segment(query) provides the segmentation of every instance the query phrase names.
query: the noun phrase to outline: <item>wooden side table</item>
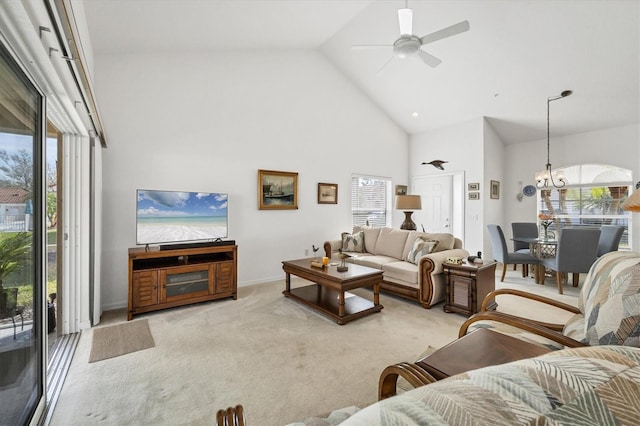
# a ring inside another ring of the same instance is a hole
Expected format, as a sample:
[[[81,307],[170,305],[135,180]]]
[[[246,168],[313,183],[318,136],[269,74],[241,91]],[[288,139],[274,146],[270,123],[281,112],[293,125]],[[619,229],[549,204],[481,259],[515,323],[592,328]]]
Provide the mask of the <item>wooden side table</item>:
[[[550,352],[551,350],[543,346],[527,342],[523,340],[484,328],[480,328],[422,358],[415,363],[438,380],[471,370],[537,356]]]
[[[444,263],[443,266],[446,283],[446,296],[444,308],[444,312],[454,312],[463,314],[469,316],[479,311],[483,300],[488,293],[495,290],[495,271],[497,263],[492,261],[481,264],[468,263],[456,264]],[[497,306],[494,299],[487,307],[487,309],[495,309]]]
[[[414,363],[400,363],[389,366],[384,369],[379,379],[378,398],[381,400],[395,395],[397,390],[397,380],[400,375],[414,387],[422,386],[454,375],[481,368],[533,357],[550,352],[549,348],[529,342],[485,328],[480,328],[423,357]]]

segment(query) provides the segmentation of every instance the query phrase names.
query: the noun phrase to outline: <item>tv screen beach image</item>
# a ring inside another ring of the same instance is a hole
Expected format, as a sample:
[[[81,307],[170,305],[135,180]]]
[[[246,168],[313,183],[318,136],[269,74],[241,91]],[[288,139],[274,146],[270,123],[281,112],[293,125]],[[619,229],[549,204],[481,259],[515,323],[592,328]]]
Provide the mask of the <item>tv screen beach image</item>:
[[[136,244],[144,244],[207,240],[213,240],[227,237],[227,194],[219,193],[185,192],[148,190],[137,190],[137,212],[136,216],[137,234]]]

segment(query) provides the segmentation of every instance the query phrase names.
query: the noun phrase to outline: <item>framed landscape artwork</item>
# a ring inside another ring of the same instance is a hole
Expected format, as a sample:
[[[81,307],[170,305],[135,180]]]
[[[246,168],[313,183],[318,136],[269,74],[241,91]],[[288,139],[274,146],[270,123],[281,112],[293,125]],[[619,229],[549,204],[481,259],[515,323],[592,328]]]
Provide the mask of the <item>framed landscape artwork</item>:
[[[394,195],[407,195],[407,186],[405,185],[396,185],[396,194]]]
[[[338,185],[329,183],[318,183],[318,204],[337,204],[338,190]]]
[[[499,181],[491,180],[490,183],[490,198],[493,199],[499,199],[500,197],[500,183]]]
[[[298,209],[298,204],[297,190],[298,186],[298,172],[288,172],[265,170],[258,170],[258,192],[259,210],[266,210],[291,209]]]

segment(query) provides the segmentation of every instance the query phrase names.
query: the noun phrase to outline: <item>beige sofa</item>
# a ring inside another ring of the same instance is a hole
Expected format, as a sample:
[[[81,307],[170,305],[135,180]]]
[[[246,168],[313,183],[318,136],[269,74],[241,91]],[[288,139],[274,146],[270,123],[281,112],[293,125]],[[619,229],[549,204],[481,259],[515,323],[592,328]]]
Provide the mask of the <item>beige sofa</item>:
[[[462,246],[462,241],[447,233],[427,233],[390,228],[354,227],[352,234],[343,233],[341,239],[326,241],[324,245],[325,255],[330,258],[336,258],[339,251],[344,248],[343,252],[352,256],[346,261],[383,270],[382,290],[417,301],[426,309],[445,300],[445,282],[442,263],[448,258],[453,257],[467,258],[469,254]],[[407,259],[410,254],[416,254],[416,241],[420,236],[422,240],[437,241],[438,243],[431,253],[415,257],[415,263]]]

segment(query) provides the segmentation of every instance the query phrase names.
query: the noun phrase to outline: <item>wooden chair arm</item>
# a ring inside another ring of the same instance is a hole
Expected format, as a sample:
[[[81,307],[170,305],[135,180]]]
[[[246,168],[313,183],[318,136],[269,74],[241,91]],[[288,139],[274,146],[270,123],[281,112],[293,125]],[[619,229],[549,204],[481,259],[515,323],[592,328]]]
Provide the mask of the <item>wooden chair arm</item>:
[[[516,327],[528,332],[533,333],[554,341],[560,344],[571,348],[589,346],[585,344],[570,338],[555,330],[542,326],[537,322],[504,313],[492,311],[486,311],[475,314],[466,320],[462,325],[459,331],[459,337],[466,335],[469,326],[475,322],[485,320],[495,321]]]
[[[576,307],[553,299],[519,290],[505,288],[496,290],[489,293],[487,295],[483,300],[481,307],[481,311],[487,311],[486,306],[498,295],[505,294],[517,296],[543,303],[568,311],[575,314],[580,313],[580,310]]]
[[[378,399],[381,400],[396,395],[397,376],[401,376],[413,386],[417,387],[438,381],[433,376],[416,364],[403,362],[386,367],[381,374],[379,381],[379,386]]]
[[[245,424],[243,409],[242,405],[237,405],[234,407],[228,407],[226,410],[222,409],[217,411],[216,418],[216,426],[244,426]]]

